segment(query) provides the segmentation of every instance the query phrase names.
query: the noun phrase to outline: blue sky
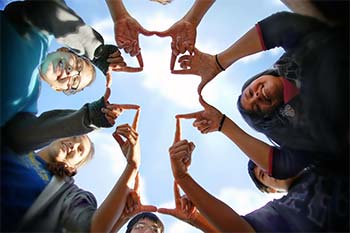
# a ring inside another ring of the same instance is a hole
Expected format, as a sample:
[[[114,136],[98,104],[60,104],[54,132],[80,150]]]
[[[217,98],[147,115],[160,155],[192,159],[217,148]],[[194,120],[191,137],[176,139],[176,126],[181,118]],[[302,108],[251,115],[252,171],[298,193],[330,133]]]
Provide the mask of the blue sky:
[[[168,153],[168,149],[172,143],[175,129],[175,114],[203,110],[198,102],[197,89],[200,78],[192,75],[172,75],[169,70],[171,38],[145,37],[140,35],[140,44],[145,67],[141,73],[113,73],[112,95],[109,102],[123,104],[128,103],[141,105],[141,112],[139,126],[142,160],[140,171],[141,177],[141,190],[142,202],[160,207],[174,207],[173,190],[173,180]],[[182,137],[192,141],[196,144],[189,173],[209,192],[228,204],[240,214],[245,214],[261,206],[269,200],[276,197],[260,193],[251,181],[247,173],[247,158],[238,148],[220,132],[203,135],[192,127],[192,120],[182,121],[183,130]],[[258,21],[276,12],[288,9],[278,0],[217,0],[204,17],[197,30],[196,48],[206,53],[215,54],[225,49],[252,27]],[[266,141],[266,138],[248,127],[239,114],[235,106],[241,87],[245,80],[258,72],[270,67],[283,51],[279,48],[248,57],[234,64],[225,71],[219,74],[216,79],[208,84],[203,91],[204,98],[210,103],[228,116],[249,133]],[[124,158],[111,135],[115,128],[101,129],[89,135],[94,142],[96,149],[95,158],[85,167],[81,169],[76,177],[76,183],[81,187],[94,193],[100,205],[109,193],[125,166]],[[148,30],[166,30],[190,9],[194,1],[175,0],[166,6],[146,0],[124,0],[124,4],[131,15]],[[97,70],[97,80],[83,92],[67,97],[51,90],[47,84],[43,84],[39,105],[39,113],[53,109],[78,109],[85,103],[94,101],[104,94],[105,77]],[[115,44],[114,39],[113,23],[105,2],[100,0],[87,1],[81,0],[67,0],[66,3],[82,17],[86,23],[91,25],[104,36],[106,43]],[[172,217],[158,214],[165,224],[167,233],[184,232],[202,232],[197,229]],[[128,111],[118,118],[116,125],[132,122],[135,111]],[[123,54],[128,63],[136,65],[135,59]],[[49,50],[54,50],[59,46],[54,41]],[[1,3],[1,10],[4,6],[6,1]]]

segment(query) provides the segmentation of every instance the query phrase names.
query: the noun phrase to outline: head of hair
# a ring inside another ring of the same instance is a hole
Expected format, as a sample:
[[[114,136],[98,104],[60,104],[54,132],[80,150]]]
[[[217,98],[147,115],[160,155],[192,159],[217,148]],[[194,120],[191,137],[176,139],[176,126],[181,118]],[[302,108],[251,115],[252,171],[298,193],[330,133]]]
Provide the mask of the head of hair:
[[[92,159],[95,151],[94,145],[90,139],[87,135],[85,135],[88,139],[91,145],[87,155],[78,163],[77,162],[76,167],[73,168],[68,166],[65,162],[58,161],[52,162],[47,163],[46,167],[52,174],[57,176],[60,177],[66,177],[64,176],[72,177],[77,174],[77,169],[83,166]]]
[[[255,185],[260,191],[265,193],[269,193],[268,188],[269,190],[269,187],[265,185],[259,180],[257,178],[255,175],[254,170],[256,166],[256,164],[251,160],[249,160],[248,163],[248,173],[251,179]]]
[[[237,103],[237,107],[242,117],[246,122],[249,126],[258,131],[261,131],[261,128],[264,128],[266,124],[264,124],[269,116],[268,114],[261,115],[261,114],[246,111],[241,104],[241,94],[238,98]],[[247,87],[252,82],[263,75],[271,75],[277,77],[279,77],[278,71],[274,69],[269,69],[255,75],[246,81],[243,85],[241,91],[243,92]]]
[[[161,231],[159,232],[163,233],[164,231],[164,226],[162,222],[158,217],[158,216],[150,212],[144,212],[135,216],[129,221],[127,226],[126,233],[130,233],[134,225],[141,219],[148,219],[156,223],[160,229]]]

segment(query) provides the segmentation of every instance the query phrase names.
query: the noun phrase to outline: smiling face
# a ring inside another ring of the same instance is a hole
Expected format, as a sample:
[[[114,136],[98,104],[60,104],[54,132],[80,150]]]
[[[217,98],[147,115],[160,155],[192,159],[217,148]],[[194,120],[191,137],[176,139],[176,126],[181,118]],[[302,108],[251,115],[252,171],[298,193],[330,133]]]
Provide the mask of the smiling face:
[[[95,77],[95,71],[93,65],[88,61],[76,55],[65,48],[61,48],[54,52],[47,55],[43,62],[40,66],[39,72],[42,79],[48,83],[54,90],[59,91],[65,91],[69,94],[80,91],[91,83]]]
[[[277,192],[275,191],[283,192],[287,192],[290,185],[294,178],[284,179],[276,179],[270,176],[263,171],[260,167],[256,166],[254,169],[254,174],[257,179],[263,184],[268,187],[266,191],[272,193]]]
[[[53,160],[66,163],[69,167],[77,169],[87,160],[91,157],[92,144],[89,138],[85,135],[81,136],[71,137],[57,140],[50,144],[49,151],[50,156]]]
[[[274,109],[283,103],[283,83],[281,77],[277,77],[270,75],[263,75],[251,82],[243,91],[241,97],[241,104],[243,109],[248,112],[253,112],[261,115],[272,112]]]

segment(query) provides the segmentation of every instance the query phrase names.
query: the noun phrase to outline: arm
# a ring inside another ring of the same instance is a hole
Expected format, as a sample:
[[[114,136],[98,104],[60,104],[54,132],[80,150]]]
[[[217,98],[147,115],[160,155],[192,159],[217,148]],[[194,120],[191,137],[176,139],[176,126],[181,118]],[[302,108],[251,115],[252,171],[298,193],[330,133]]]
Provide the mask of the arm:
[[[221,132],[223,133],[234,143],[251,159],[262,168],[267,171],[271,170],[270,169],[270,155],[272,147],[260,140],[253,137],[245,132],[238,126],[228,117],[223,118],[223,114],[217,109],[209,104],[200,96],[199,100],[201,104],[204,108],[204,110],[199,112],[186,114],[182,114],[175,116],[178,118],[182,118],[189,119],[194,118],[193,126],[197,128],[201,133],[206,134],[206,133],[218,131],[221,126]]]
[[[170,28],[162,32],[155,32],[155,34],[161,37],[165,37],[168,36],[172,37],[171,47],[172,51],[171,59],[170,64],[170,69],[173,73],[176,59],[179,53],[184,53],[188,50],[191,54],[194,52],[196,37],[196,29],[205,14],[215,1],[216,0],[196,0],[192,7],[183,18],[174,23]]]
[[[92,220],[91,229],[92,232],[110,232],[121,217],[124,209],[128,194],[132,191],[132,182],[134,182],[138,173],[138,169],[140,165],[141,160],[140,153],[140,148],[138,134],[136,131],[136,127],[134,128],[127,124],[125,124],[117,127],[117,128],[113,135],[121,147],[122,151],[125,156],[127,161],[127,165],[121,176],[115,185],[112,190],[95,213]],[[125,142],[121,139],[121,135],[126,138]],[[137,113],[135,119],[139,117]],[[134,123],[135,126],[135,120]]]
[[[107,5],[112,18],[114,23],[114,28],[115,40],[117,44],[120,48],[123,48],[125,52],[130,54],[132,56],[136,56],[138,60],[140,67],[139,69],[135,69],[135,72],[142,70],[143,65],[143,61],[139,44],[138,34],[142,33],[143,35],[150,36],[154,34],[154,33],[147,30],[140,25],[128,12],[123,4],[122,0],[106,0]]]
[[[30,113],[19,113],[7,123],[3,131],[8,144],[17,152],[22,152],[31,151],[42,147],[59,138],[85,134],[99,127],[111,127],[112,125],[107,120],[104,113],[101,112],[101,108],[105,106],[103,98],[92,103],[85,104],[80,110],[54,110],[45,112],[38,117]]]
[[[159,208],[158,211],[160,213],[170,215],[179,219],[203,231],[204,232],[219,232],[214,226],[210,224],[207,220],[197,209],[186,195],[181,196],[180,194],[180,190],[178,185],[175,181],[174,184],[174,193],[175,205],[175,209]]]
[[[186,164],[183,161],[188,159],[191,155],[192,151],[187,148],[191,145],[185,140],[175,143],[170,147],[169,151],[172,169],[175,180],[181,187],[192,202],[209,222],[212,225],[221,232],[254,232],[254,229],[241,217],[227,205],[210,194],[206,191],[198,184],[193,179],[188,173]]]

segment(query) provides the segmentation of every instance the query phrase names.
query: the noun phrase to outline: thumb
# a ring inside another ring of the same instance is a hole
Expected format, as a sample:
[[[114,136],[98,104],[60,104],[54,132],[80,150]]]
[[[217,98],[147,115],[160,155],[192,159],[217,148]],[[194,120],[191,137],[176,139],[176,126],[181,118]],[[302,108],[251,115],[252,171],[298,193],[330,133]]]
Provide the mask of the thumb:
[[[108,86],[105,91],[104,98],[105,103],[107,103],[111,94],[111,90]]]
[[[154,31],[154,34],[160,37],[164,37],[171,36],[170,30],[168,29],[169,30],[161,31]]]

